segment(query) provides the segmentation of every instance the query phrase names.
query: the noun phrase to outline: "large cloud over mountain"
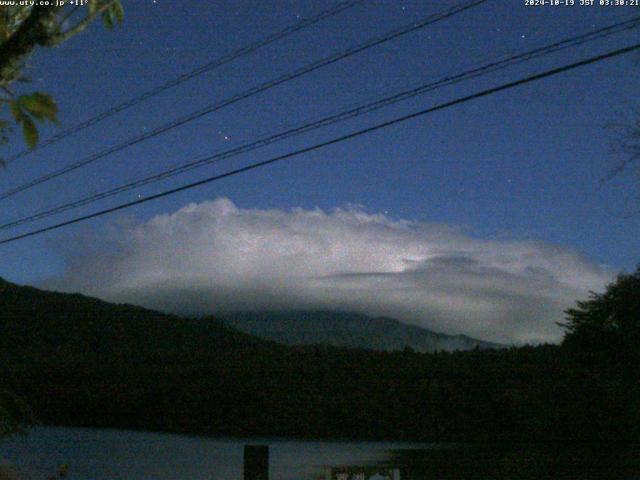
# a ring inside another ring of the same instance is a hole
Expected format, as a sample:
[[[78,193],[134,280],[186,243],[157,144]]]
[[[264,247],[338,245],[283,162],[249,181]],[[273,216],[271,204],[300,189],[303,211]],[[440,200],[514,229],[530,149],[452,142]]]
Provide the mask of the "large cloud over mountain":
[[[591,290],[602,289],[610,274],[571,251],[543,243],[527,241],[491,241],[475,238],[461,229],[445,225],[393,220],[384,215],[368,213],[353,206],[328,213],[320,210],[264,210],[239,208],[223,197],[214,201],[188,205],[172,214],[160,215],[144,223],[122,223],[75,247],[67,257],[67,273],[47,286],[95,295],[113,301],[124,301],[178,313],[199,314],[241,309],[323,308],[384,314],[446,333],[464,333],[484,339],[505,342],[558,341],[562,332],[554,323],[563,319],[562,311]]]

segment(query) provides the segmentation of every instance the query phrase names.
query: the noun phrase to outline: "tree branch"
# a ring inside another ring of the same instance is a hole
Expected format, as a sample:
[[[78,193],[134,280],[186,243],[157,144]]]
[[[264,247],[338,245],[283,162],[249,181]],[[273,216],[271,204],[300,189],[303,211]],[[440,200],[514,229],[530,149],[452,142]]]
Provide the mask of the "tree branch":
[[[33,49],[38,45],[46,45],[46,41],[54,33],[52,30],[55,24],[55,17],[60,7],[46,6],[36,5],[33,8],[28,16],[17,29],[0,47],[0,83],[5,83],[11,80],[25,57],[32,53]]]
[[[47,46],[55,46],[84,31],[95,18],[105,12],[116,0],[111,0],[100,7],[93,12],[89,14],[74,26],[62,33],[53,36],[47,41]]]

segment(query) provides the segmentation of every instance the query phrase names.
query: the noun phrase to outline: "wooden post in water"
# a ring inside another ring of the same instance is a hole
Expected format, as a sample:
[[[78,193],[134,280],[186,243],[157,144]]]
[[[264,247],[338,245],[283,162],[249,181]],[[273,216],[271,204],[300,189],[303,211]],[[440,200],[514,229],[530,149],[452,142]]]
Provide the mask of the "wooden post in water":
[[[244,480],[269,480],[269,447],[265,445],[244,445]]]

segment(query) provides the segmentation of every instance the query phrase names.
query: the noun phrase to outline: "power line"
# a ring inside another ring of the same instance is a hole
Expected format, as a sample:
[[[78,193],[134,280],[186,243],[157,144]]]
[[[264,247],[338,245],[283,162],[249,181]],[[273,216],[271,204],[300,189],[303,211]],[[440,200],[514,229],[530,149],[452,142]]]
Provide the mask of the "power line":
[[[640,15],[633,18],[573,37],[561,40],[514,55],[503,57],[484,65],[470,69],[458,74],[445,76],[436,81],[421,85],[415,88],[398,93],[292,128],[225,151],[207,155],[178,166],[114,188],[20,218],[0,225],[0,230],[30,223],[137,188],[184,173],[193,169],[239,155],[276,142],[368,113],[427,92],[484,75],[565,49],[601,39],[640,26]]]
[[[341,2],[330,8],[312,17],[306,18],[277,32],[272,33],[257,41],[211,61],[127,100],[84,121],[74,125],[42,141],[34,148],[21,151],[7,158],[4,164],[8,164],[17,159],[44,148],[72,135],[88,128],[106,119],[145,101],[194,78],[256,51],[275,42],[283,39],[292,34],[302,30],[364,2],[366,0],[349,0]]]
[[[0,201],[16,194],[85,166],[109,155],[120,151],[214,112],[242,100],[262,92],[359,53],[435,23],[487,2],[489,0],[473,0],[429,16],[418,22],[414,22],[357,46],[337,53],[312,63],[299,69],[269,81],[216,103],[212,104],[136,137],[130,139],[125,142],[73,163],[56,171],[44,175],[0,194]]]
[[[630,46],[612,51],[570,64],[555,68],[495,87],[409,114],[323,142],[259,162],[255,163],[162,192],[86,215],[43,228],[0,240],[0,245],[23,239],[91,219],[184,191],[272,164],[354,138],[367,134],[435,112],[519,86],[610,58],[618,56],[640,49],[640,42]]]

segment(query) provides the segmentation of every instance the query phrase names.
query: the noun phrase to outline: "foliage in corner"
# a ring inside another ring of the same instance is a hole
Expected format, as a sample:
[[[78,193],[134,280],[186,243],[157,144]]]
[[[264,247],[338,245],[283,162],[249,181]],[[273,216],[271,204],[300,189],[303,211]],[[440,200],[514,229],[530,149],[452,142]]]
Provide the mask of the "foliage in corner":
[[[28,83],[29,79],[23,75],[27,60],[38,47],[54,47],[82,32],[97,18],[101,17],[106,27],[110,29],[123,21],[124,11],[120,0],[89,0],[85,6],[54,6],[55,2],[45,2],[49,5],[19,5],[2,7],[0,13],[0,145],[8,143],[14,126],[20,127],[26,144],[32,150],[38,143],[38,122],[56,122],[58,109],[54,100],[50,95],[42,92],[35,92],[17,95],[11,87],[17,83]]]
[[[34,148],[38,142],[39,136],[35,121],[45,122],[46,121],[57,123],[57,116],[58,109],[54,100],[50,95],[40,92],[36,92],[28,95],[22,95],[8,100],[13,121],[22,128],[22,132],[25,140],[29,148]]]
[[[581,354],[583,358],[595,364],[626,368],[639,365],[640,329],[640,266],[633,274],[620,274],[615,281],[608,285],[604,293],[592,293],[589,300],[578,302],[576,307],[566,311],[567,322],[562,325],[565,329],[564,345]]]
[[[589,300],[578,302],[576,307],[566,311],[565,335],[562,346],[570,355],[574,363],[576,384],[581,385],[582,395],[575,398],[572,411],[578,412],[592,431],[591,438],[605,439],[612,445],[640,445],[640,266],[633,274],[620,274],[602,293],[592,293]]]

